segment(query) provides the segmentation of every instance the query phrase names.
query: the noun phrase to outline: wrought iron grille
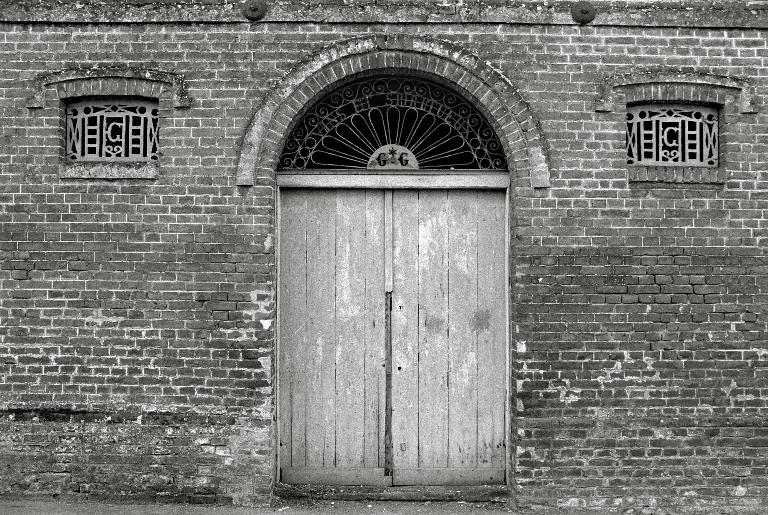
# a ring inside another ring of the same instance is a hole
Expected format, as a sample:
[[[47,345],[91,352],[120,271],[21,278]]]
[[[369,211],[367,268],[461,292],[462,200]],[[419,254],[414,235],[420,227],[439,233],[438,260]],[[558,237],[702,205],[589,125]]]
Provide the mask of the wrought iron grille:
[[[650,166],[697,166],[716,167],[718,163],[718,113],[716,109],[702,106],[664,105],[642,105],[627,108],[627,118],[626,147],[628,164]]]
[[[362,79],[348,84],[320,99],[303,117],[288,136],[279,164],[281,169],[493,169],[506,170],[507,164],[501,144],[495,132],[481,113],[458,94],[436,83],[418,78],[375,77]]]
[[[66,154],[69,161],[152,161],[158,159],[158,103],[149,101],[128,99],[74,101],[67,106]]]

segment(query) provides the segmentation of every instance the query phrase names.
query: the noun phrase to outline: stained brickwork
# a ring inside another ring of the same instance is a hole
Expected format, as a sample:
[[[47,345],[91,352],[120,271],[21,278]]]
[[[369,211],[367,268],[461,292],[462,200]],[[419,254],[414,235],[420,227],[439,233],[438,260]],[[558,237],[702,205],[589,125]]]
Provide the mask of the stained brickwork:
[[[24,11],[35,20],[46,8],[36,4],[0,23],[0,402],[0,494],[258,504],[268,503],[274,475],[275,189],[270,179],[238,187],[237,169],[249,130],[265,99],[299,66],[335,44],[354,38],[425,35],[475,56],[509,80],[536,118],[548,151],[550,188],[532,188],[529,180],[516,180],[510,193],[511,461],[508,467],[511,497],[516,503],[603,507],[702,506],[736,510],[768,503],[768,347],[766,234],[768,130],[767,33],[763,28],[739,28],[742,11],[719,2],[724,28],[695,27],[686,11],[663,10],[661,28],[626,21],[654,19],[652,9],[616,13],[580,27],[559,15],[459,20],[451,13],[419,18],[412,24],[377,23],[363,10],[349,10],[347,23],[271,21],[245,24],[228,11],[224,21],[199,24],[169,21],[157,24],[24,22]],[[116,64],[171,73],[184,77],[191,103],[188,108],[167,107],[161,117],[161,157],[156,179],[75,179],[60,176],[63,149],[62,110],[54,94],[39,109],[26,106],[44,77],[64,70]],[[721,121],[721,182],[630,180],[624,148],[624,104],[644,90],[612,85],[613,110],[594,109],[605,79],[648,69],[686,72],[686,79],[720,77]],[[750,87],[752,109],[738,109],[741,87]],[[760,25],[761,13],[746,25]]]

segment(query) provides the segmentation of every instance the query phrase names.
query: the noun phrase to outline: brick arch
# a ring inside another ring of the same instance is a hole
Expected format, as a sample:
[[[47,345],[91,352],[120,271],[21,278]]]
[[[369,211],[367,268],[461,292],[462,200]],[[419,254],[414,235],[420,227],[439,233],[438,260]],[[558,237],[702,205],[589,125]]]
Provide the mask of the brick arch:
[[[324,49],[292,70],[277,88],[270,93],[258,109],[249,126],[243,143],[237,173],[237,185],[250,187],[260,179],[271,183],[284,140],[293,122],[318,96],[346,78],[366,72],[396,69],[431,76],[458,89],[483,112],[496,131],[504,147],[508,162],[519,178],[530,179],[530,187],[549,187],[549,160],[544,137],[537,119],[514,85],[487,62],[451,44],[431,38],[392,35],[350,39]]]

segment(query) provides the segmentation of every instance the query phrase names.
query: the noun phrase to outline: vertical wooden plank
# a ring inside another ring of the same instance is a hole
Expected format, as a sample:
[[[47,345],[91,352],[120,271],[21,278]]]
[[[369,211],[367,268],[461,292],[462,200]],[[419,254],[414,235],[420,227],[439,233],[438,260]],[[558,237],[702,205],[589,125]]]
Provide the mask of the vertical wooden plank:
[[[306,390],[301,361],[295,358],[306,348],[306,224],[307,194],[306,190],[282,190],[281,195],[280,256],[281,278],[279,305],[281,315],[280,346],[279,364],[280,370],[279,398],[280,412],[280,467],[301,466],[306,465],[305,440],[305,402]]]
[[[393,303],[392,294],[394,282],[393,269],[393,190],[384,190],[384,197],[384,288],[385,292],[384,301],[384,394],[382,399],[384,447],[383,458],[383,465],[387,474],[392,477],[393,460],[392,439],[392,359],[392,307]]]
[[[336,344],[335,353],[336,373],[335,401],[336,467],[363,467],[365,381],[365,302],[366,284],[365,265],[366,195],[365,190],[349,190],[337,191],[336,208],[336,254],[335,258],[336,320]]]
[[[478,271],[477,289],[479,293],[475,329],[478,339],[478,365],[480,372],[478,376],[478,467],[503,468],[505,464],[505,445],[506,418],[505,413],[507,361],[506,357],[507,293],[505,238],[506,224],[505,193],[498,191],[480,191],[478,195],[478,243],[477,247]]]
[[[364,251],[365,305],[365,344],[364,383],[365,408],[364,419],[363,466],[384,468],[385,449],[384,445],[385,427],[385,356],[384,325],[385,321],[384,286],[385,281],[382,254],[384,247],[385,229],[383,223],[384,217],[383,194],[382,190],[366,190],[365,209],[365,247]]]
[[[393,191],[392,205],[393,265],[393,282],[391,322],[392,342],[392,447],[394,468],[414,468],[418,466],[419,409],[418,394],[418,329],[418,282],[419,278],[418,255],[418,192],[413,190]]]
[[[317,466],[333,467],[335,463],[335,361],[336,355],[335,316],[335,250],[336,190],[316,190],[311,193],[311,199],[307,208],[307,347],[303,357],[305,361],[305,379],[309,381],[307,400],[307,466]]]
[[[472,190],[454,190],[448,192],[448,401],[448,440],[449,444],[448,467],[475,467],[477,463],[477,426],[478,420],[477,389],[478,373],[477,350],[477,328],[484,323],[484,313],[477,311],[478,292],[477,287],[477,257],[479,250],[477,238],[477,192]]]
[[[419,190],[418,257],[419,353],[418,357],[419,397],[419,467],[446,467],[448,452],[448,392],[447,317],[448,313],[447,220],[447,190]]]
[[[393,288],[393,250],[392,227],[393,207],[392,202],[393,194],[393,190],[385,190],[384,195],[384,229],[385,233],[384,240],[384,260],[385,282],[385,292],[392,292]]]

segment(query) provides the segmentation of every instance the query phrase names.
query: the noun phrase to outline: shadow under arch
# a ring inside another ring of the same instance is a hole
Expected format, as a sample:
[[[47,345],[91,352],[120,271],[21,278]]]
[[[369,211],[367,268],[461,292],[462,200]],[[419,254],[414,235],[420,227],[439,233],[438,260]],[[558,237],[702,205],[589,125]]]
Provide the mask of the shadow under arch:
[[[504,148],[509,166],[515,170],[518,179],[528,179],[531,188],[549,187],[550,183],[549,162],[545,139],[537,120],[515,86],[490,64],[454,45],[436,39],[416,36],[388,35],[349,39],[327,47],[295,67],[265,99],[257,110],[249,126],[243,142],[237,172],[237,186],[253,186],[259,178],[272,182],[284,141],[296,119],[323,93],[352,77],[367,72],[390,72],[396,70],[429,76],[448,86],[458,90],[483,113],[496,132]]]

